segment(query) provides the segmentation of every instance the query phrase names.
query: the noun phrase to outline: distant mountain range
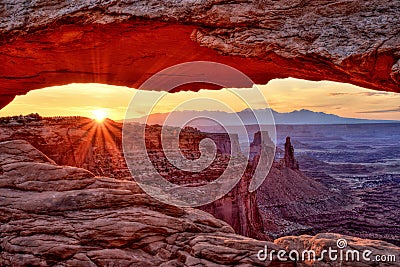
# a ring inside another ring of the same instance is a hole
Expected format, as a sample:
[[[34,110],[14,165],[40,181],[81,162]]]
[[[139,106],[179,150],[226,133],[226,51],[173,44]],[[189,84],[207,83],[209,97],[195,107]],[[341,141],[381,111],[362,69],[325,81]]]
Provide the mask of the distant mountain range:
[[[204,119],[205,118],[212,118],[220,122],[225,125],[235,126],[240,125],[238,118],[238,116],[245,125],[258,124],[270,124],[273,122],[268,114],[272,114],[276,124],[297,124],[301,125],[308,124],[349,124],[372,123],[387,123],[400,122],[400,121],[384,120],[376,120],[349,118],[341,117],[333,114],[329,114],[322,112],[316,112],[303,109],[285,113],[277,112],[271,109],[266,109],[252,110],[246,109],[236,113],[230,113],[222,111],[193,111],[195,110],[177,111],[173,112],[166,124],[172,126],[180,126],[185,124],[193,118],[203,117],[203,119],[196,119],[189,124],[196,126],[216,126],[210,119]],[[147,122],[149,124],[163,124],[169,113],[156,113],[150,115]],[[147,116],[134,119],[128,119],[127,121],[132,122],[145,123]],[[256,114],[259,121],[258,122],[254,114]]]

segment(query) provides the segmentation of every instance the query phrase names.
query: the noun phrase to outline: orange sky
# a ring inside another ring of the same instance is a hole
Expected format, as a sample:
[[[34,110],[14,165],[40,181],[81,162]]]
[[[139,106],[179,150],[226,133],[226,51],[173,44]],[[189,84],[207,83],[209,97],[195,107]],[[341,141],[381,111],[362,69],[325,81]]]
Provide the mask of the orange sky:
[[[288,78],[273,80],[266,85],[258,86],[269,103],[270,107],[279,112],[287,112],[300,109],[308,109],[314,111],[329,113],[345,117],[377,119],[400,120],[400,93],[383,92],[366,89],[348,84],[324,81],[317,82]],[[58,86],[30,91],[26,96],[17,96],[13,102],[0,111],[0,116],[18,115],[36,112],[44,116],[63,115],[61,116],[78,115],[94,118],[94,114],[100,110],[108,117],[115,120],[120,120],[124,118],[126,109],[136,90],[131,88],[98,84],[70,84],[63,86]],[[192,92],[183,92],[172,94],[168,94],[164,92],[148,92],[149,95],[158,94],[166,94],[153,112],[165,112],[180,102],[200,97],[218,100],[231,101],[235,111],[239,111],[247,107],[238,101],[234,95],[227,90],[223,89],[218,91],[202,90],[196,93]],[[221,109],[219,105],[212,105],[205,106],[188,105],[186,109],[199,110],[212,110]],[[142,103],[135,103],[136,117],[143,116]],[[257,108],[266,108],[259,99],[252,99],[252,105]],[[253,89],[233,89],[237,90],[244,90],[251,96]]]

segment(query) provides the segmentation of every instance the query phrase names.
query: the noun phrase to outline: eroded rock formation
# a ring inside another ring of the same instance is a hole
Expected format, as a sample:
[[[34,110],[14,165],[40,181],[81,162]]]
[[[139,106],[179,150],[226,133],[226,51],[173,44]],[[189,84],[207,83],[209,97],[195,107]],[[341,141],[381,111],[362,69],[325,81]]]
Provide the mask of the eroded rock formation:
[[[238,135],[237,134],[217,133],[206,133],[206,137],[212,139],[215,144],[218,152],[222,154],[232,156],[236,156],[241,153],[241,152]]]
[[[257,83],[267,83],[271,78],[294,77],[313,80],[331,80],[351,83],[369,88],[399,92],[400,39],[398,30],[400,5],[398,1],[348,1],[344,2],[318,1],[254,1],[250,2],[217,0],[211,1],[107,1],[96,0],[88,2],[18,1],[3,1],[0,5],[0,59],[3,63],[0,67],[0,106],[7,104],[16,95],[35,89],[74,82],[94,82],[137,87],[148,77],[158,71],[174,64],[195,60],[209,60],[228,64],[246,73]]]
[[[258,156],[263,152],[266,152],[269,158],[272,160],[274,159],[275,144],[272,141],[269,135],[268,131],[257,131],[254,135],[252,143],[250,144],[249,157],[252,160],[258,160],[254,158]]]
[[[290,137],[286,137],[286,141],[284,147],[284,156],[283,160],[282,160],[285,166],[286,167],[291,169],[298,170],[299,169],[299,165],[294,155],[294,148],[292,144],[291,145]]]
[[[268,260],[263,263],[257,259],[257,252],[265,246],[279,248],[271,242],[259,241],[237,235],[229,225],[200,210],[170,206],[161,203],[146,195],[133,181],[123,181],[102,177],[96,177],[91,173],[80,168],[59,166],[25,141],[8,141],[0,143],[0,223],[0,266],[94,266],[107,266],[111,264],[121,266],[170,266],[261,265],[272,263]],[[295,266],[291,263],[277,263],[275,257],[271,266]]]
[[[257,196],[256,192],[249,192],[249,188],[251,179],[251,176],[248,170],[242,177],[236,186],[227,194],[221,198],[207,205],[199,207],[199,208],[212,214],[217,218],[229,223],[235,230],[235,232],[247,236],[261,240],[271,240],[271,237],[265,234],[263,219],[259,210],[257,200]]]
[[[353,193],[341,192],[342,188],[329,176],[325,179],[316,181],[298,170],[289,168],[282,161],[274,163],[270,172],[263,184],[255,193],[248,192],[251,173],[244,175],[237,186],[226,196],[202,208],[232,226],[236,233],[259,239],[264,239],[302,233],[313,234],[326,231],[330,231],[367,238],[381,239],[398,245],[398,230],[395,226],[398,197],[395,193],[398,185],[389,186],[383,190],[368,189],[356,194],[356,197],[350,197]],[[98,176],[105,176],[122,180],[132,180],[131,174],[127,168],[121,149],[121,124],[107,120],[102,127],[91,119],[77,117],[73,118],[57,118],[18,125],[3,125],[0,129],[0,141],[20,139],[26,140],[44,153],[58,164],[84,168]],[[217,178],[226,168],[227,158],[221,157],[207,171],[193,175],[177,170],[159,153],[149,154],[154,160],[155,166],[169,180],[174,183],[194,184],[199,185]],[[180,144],[185,154],[198,156],[198,142],[207,135],[197,131],[189,130],[181,132]],[[149,127],[149,145],[158,151],[160,146],[159,132],[156,127]],[[254,156],[262,150],[261,133],[256,133],[250,149]],[[326,168],[322,163],[309,160],[302,161],[302,165],[310,164]],[[140,141],[133,129],[132,133],[134,141]],[[138,157],[138,163],[140,166],[142,158]],[[176,127],[171,129],[178,134]],[[264,140],[269,140],[265,133]],[[46,176],[55,174],[50,172]]]

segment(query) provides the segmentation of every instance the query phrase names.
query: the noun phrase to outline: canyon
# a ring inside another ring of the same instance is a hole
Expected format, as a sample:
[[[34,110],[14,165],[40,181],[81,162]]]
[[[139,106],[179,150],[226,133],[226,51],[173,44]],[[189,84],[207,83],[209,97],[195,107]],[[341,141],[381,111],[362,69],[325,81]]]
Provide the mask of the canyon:
[[[270,240],[287,235],[315,234],[332,229],[336,232],[365,237],[382,239],[395,243],[398,237],[396,213],[397,208],[396,181],[380,187],[355,191],[348,187],[347,180],[337,180],[326,174],[330,169],[325,162],[319,162],[312,158],[306,158],[297,152],[289,137],[284,138],[285,134],[292,133],[296,139],[295,143],[304,150],[305,144],[319,140],[330,141],[331,130],[324,131],[324,127],[330,130],[330,126],[285,126],[278,126],[278,140],[282,140],[283,149],[277,148],[277,156],[266,179],[258,190],[251,193],[247,190],[260,153],[267,153],[272,160],[274,156],[273,144],[266,132],[254,132],[254,138],[250,146],[250,161],[240,181],[226,196],[199,208],[230,224],[238,234],[262,240]],[[122,124],[108,119],[101,123],[82,117],[55,117],[53,118],[41,118],[37,121],[28,120],[17,125],[7,120],[0,128],[0,141],[25,140],[44,153],[58,164],[83,168],[100,177],[109,177],[124,181],[132,181],[132,177],[139,174],[141,168],[147,168],[143,163],[143,152],[138,149],[141,140],[138,136],[144,125],[134,123],[130,132],[128,151],[134,152],[125,156],[134,158],[130,173],[126,164],[122,150]],[[188,186],[198,186],[213,181],[223,173],[229,161],[231,142],[235,154],[240,153],[238,136],[219,133],[208,133],[189,127],[182,129],[175,127],[167,127],[170,132],[179,136],[179,148],[186,157],[193,160],[200,156],[199,144],[202,139],[212,137],[216,145],[217,157],[210,166],[202,172],[192,173],[178,169],[166,158],[163,149],[171,149],[168,142],[161,143],[161,125],[146,126],[145,141],[149,156],[155,169],[166,179],[173,183]],[[322,131],[318,133],[304,131],[304,127]],[[388,134],[381,125],[382,136],[387,140]],[[266,144],[261,143],[261,134],[265,135]],[[333,138],[334,144],[340,136],[338,132]],[[378,198],[381,194],[386,194],[387,198]],[[250,126],[249,132],[257,130]],[[341,220],[326,219],[335,217]],[[383,219],[380,213],[386,214]],[[354,126],[365,128],[369,126]]]
[[[375,238],[383,240],[399,245],[400,236],[399,205],[400,168],[398,140],[399,141],[400,123],[388,123],[390,124],[340,125],[303,125],[299,126],[277,125],[279,147],[283,147],[286,135],[290,132],[295,148],[295,156],[299,163],[301,171],[307,176],[321,183],[330,190],[341,189],[342,193],[337,203],[346,202],[341,206],[345,209],[333,211],[333,207],[324,208],[321,214],[306,216],[293,214],[288,215],[287,219],[306,225],[312,225],[315,229],[307,233],[315,233],[325,228],[327,222],[331,222],[329,232],[338,232],[349,235],[356,235],[363,238]],[[352,196],[353,201],[347,197]],[[352,208],[347,210],[346,206]]]
[[[336,247],[336,240],[345,239],[348,243],[347,249],[372,250],[375,255],[399,255],[400,248],[389,243],[344,235],[328,233],[320,233],[314,236],[306,235],[281,237],[270,241],[261,241],[235,234],[234,229],[228,224],[198,209],[177,207],[164,204],[146,195],[133,180],[119,179],[97,176],[91,172],[77,167],[61,166],[27,142],[22,140],[0,141],[0,178],[1,240],[0,265],[5,266],[17,263],[23,266],[39,265],[82,266],[117,264],[121,266],[202,266],[230,266],[234,265],[253,266],[310,266],[310,262],[300,260],[296,262],[278,260],[276,253],[272,253],[272,258],[261,261],[256,255],[266,247],[275,251],[296,249],[300,251],[311,248],[319,253],[323,249]],[[281,159],[272,170],[272,178],[278,172],[294,172],[289,175],[280,175],[279,188],[283,190],[303,190],[299,185],[300,180],[284,182],[281,177],[293,178],[295,173],[301,180],[308,179],[296,169],[286,168],[287,159]],[[239,186],[229,197],[235,197],[238,202],[254,205],[247,191],[241,191]],[[306,185],[316,192],[316,197],[322,190],[327,197],[329,190],[310,180],[306,180]],[[324,258],[323,263],[327,266],[354,266],[354,262],[337,262]],[[269,197],[276,201],[282,200],[285,192],[276,191],[276,195]],[[71,120],[57,118],[57,128]],[[244,214],[251,218],[249,211],[254,211],[254,206],[246,206]],[[218,205],[213,206],[218,214],[218,208],[229,203],[221,199]],[[267,179],[266,189],[261,187],[262,192],[270,192],[271,181]],[[311,262],[312,266],[320,266],[321,262]],[[390,266],[390,263],[382,263],[381,266]],[[6,135],[2,129],[2,139]],[[292,187],[294,182],[298,183],[296,187]],[[244,196],[249,202],[243,202]],[[272,225],[263,225],[267,229]],[[310,190],[306,194],[311,197]],[[266,217],[270,220],[274,217]]]
[[[142,192],[133,181],[125,181],[102,177],[96,177],[89,171],[74,167],[60,166],[25,141],[0,141],[0,203],[1,239],[0,266],[8,266],[17,263],[21,266],[52,266],[56,264],[60,266],[103,266],[114,264],[121,266],[213,266],[229,266],[233,265],[252,266],[302,266],[303,263],[279,262],[274,253],[272,260],[260,261],[256,254],[266,246],[272,249],[301,247],[308,243],[312,243],[315,249],[332,246],[335,239],[346,238],[351,246],[361,249],[372,249],[376,253],[396,255],[400,249],[388,243],[330,234],[320,234],[316,236],[307,236],[280,238],[274,242],[260,241],[237,235],[229,225],[200,210],[166,205],[156,201]],[[351,266],[348,262],[340,266]]]

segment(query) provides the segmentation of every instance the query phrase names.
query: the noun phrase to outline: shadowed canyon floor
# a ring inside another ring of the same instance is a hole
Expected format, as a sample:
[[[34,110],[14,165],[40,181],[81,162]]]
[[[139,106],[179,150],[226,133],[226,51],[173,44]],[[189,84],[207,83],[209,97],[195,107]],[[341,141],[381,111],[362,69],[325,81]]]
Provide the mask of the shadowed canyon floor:
[[[296,148],[295,153],[299,161],[301,171],[332,190],[340,188],[342,192],[341,199],[345,202],[354,204],[349,211],[335,211],[331,208],[325,209],[324,215],[295,216],[295,221],[307,225],[313,225],[316,232],[321,230],[359,236],[365,238],[375,238],[382,239],[399,245],[400,235],[400,208],[399,204],[400,196],[400,154],[399,145],[400,124],[396,123],[388,124],[336,125],[303,125],[293,126],[285,125],[277,126],[281,141],[290,132]],[[345,198],[352,195],[353,201]],[[325,228],[329,223],[329,229]]]

